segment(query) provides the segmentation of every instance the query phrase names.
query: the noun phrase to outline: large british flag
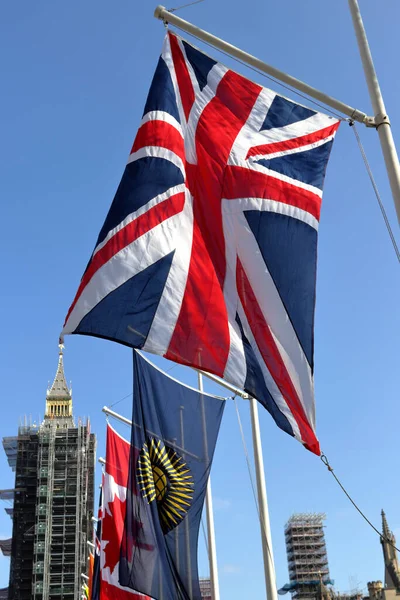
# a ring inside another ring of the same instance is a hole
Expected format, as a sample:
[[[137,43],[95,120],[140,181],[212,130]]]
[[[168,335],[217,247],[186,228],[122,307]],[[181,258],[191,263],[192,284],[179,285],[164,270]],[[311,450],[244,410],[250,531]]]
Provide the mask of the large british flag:
[[[78,333],[106,338],[214,373],[256,397],[269,410],[279,427],[302,442],[310,451],[320,454],[316,437],[313,383],[313,334],[318,226],[324,176],[338,121],[292,102],[226,68],[169,31],[153,80],[141,123],[120,184],[65,322],[63,333]]]

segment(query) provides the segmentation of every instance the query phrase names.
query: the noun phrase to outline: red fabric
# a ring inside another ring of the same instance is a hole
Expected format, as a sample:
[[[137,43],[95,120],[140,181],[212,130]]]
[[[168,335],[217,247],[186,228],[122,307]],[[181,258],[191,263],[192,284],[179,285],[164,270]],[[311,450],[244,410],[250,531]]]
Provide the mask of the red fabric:
[[[103,498],[102,539],[101,543],[102,553],[102,573],[100,591],[100,600],[151,600],[149,596],[141,594],[129,588],[123,588],[104,579],[104,570],[109,569],[113,579],[118,585],[118,574],[120,555],[120,549],[124,527],[126,508],[126,490],[128,478],[130,447],[130,443],[119,435],[109,424],[107,430],[105,475],[103,486]]]
[[[93,598],[92,597],[93,576],[94,559],[93,555],[90,551],[88,562],[89,560],[89,565],[88,569],[89,573],[89,580],[88,584],[89,592],[89,599]]]

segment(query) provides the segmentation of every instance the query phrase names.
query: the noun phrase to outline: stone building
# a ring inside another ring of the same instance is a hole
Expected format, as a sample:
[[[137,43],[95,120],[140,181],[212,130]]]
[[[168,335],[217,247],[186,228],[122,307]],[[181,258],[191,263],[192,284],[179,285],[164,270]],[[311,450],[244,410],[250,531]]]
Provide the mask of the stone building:
[[[382,509],[382,535],[380,539],[382,546],[385,567],[384,582],[380,581],[374,581],[368,582],[368,600],[395,600],[396,596],[400,596],[400,568],[396,548],[396,540],[394,535],[389,529],[385,513]]]

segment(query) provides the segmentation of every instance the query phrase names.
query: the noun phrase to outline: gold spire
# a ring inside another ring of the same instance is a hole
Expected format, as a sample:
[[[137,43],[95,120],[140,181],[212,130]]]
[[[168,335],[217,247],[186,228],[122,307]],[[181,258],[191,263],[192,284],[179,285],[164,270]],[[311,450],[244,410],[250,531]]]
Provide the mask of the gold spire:
[[[72,417],[72,390],[69,389],[65,378],[63,360],[63,344],[59,344],[59,357],[57,371],[52,386],[47,390],[46,399],[46,412],[45,417],[49,418]]]

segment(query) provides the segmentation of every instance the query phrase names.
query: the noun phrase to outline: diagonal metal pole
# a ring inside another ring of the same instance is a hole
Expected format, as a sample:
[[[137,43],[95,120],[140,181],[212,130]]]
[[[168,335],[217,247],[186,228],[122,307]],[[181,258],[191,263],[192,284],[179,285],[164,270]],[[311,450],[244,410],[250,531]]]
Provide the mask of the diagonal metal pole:
[[[328,95],[284,72],[272,66],[210,33],[200,28],[168,11],[164,6],[160,5],[155,9],[154,17],[161,20],[165,23],[169,23],[175,26],[237,59],[275,78],[343,114],[355,121],[363,123],[369,126],[374,126],[374,117],[368,117],[365,113],[338,100]]]
[[[371,53],[359,7],[357,0],[348,0],[361,58],[365,76],[373,109],[375,114],[375,125],[377,129],[383,154],[390,183],[393,198],[399,223],[400,223],[400,171],[399,160],[392,133],[391,127],[380,88]]]
[[[141,429],[141,426],[122,416],[117,413],[108,407],[104,406],[102,409],[102,412],[124,423],[129,426],[133,426],[137,428]],[[173,440],[164,440],[168,445],[184,453],[194,459],[200,461],[202,460],[202,458],[188,451],[183,447],[179,445]],[[147,429],[147,433],[155,437],[155,438],[159,438],[159,435]]]
[[[350,118],[352,120],[377,129],[384,158],[398,219],[400,224],[400,165],[391,129],[390,121],[386,111],[359,9],[357,0],[348,0],[352,16],[362,61],[375,116],[369,116],[365,113],[343,102],[332,97],[263,61],[183,19],[168,11],[164,6],[160,5],[155,9],[154,16],[165,23],[169,23],[224,52],[244,63],[284,83]]]

